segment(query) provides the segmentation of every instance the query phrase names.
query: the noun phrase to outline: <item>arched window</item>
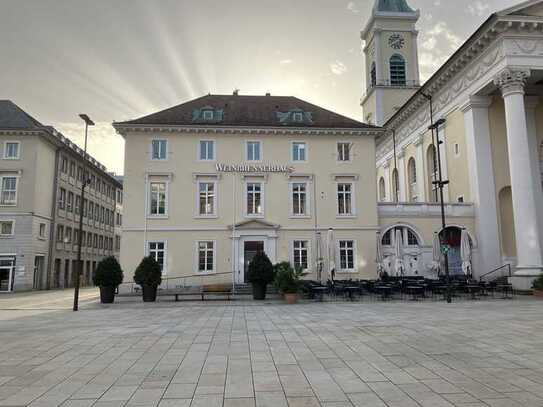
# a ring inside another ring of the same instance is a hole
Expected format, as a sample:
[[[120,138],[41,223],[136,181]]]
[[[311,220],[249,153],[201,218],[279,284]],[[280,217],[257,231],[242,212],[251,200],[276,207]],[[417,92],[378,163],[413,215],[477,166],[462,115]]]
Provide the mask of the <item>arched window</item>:
[[[433,183],[438,180],[438,172],[437,157],[436,148],[433,144],[429,146],[427,153],[428,178],[428,182],[430,194],[430,202],[438,202],[438,185]]]
[[[386,199],[385,181],[383,177],[381,177],[379,181],[379,200],[380,202],[384,202]]]
[[[406,86],[406,65],[405,60],[402,56],[398,54],[394,54],[390,59],[390,80],[392,86]]]
[[[392,181],[393,201],[395,202],[399,202],[400,200],[400,193],[399,178],[397,169],[394,169],[392,173]]]
[[[405,246],[411,247],[420,246],[421,242],[419,240],[415,231],[410,228],[406,226],[396,226],[391,228],[384,233],[382,239],[382,246],[393,246],[395,242],[394,241],[397,230],[400,230],[402,235],[402,241]]]
[[[408,162],[408,177],[410,192],[410,202],[417,202],[418,200],[417,174],[416,169],[416,163],[414,158],[410,158]]]
[[[376,79],[376,65],[374,61],[371,66],[370,76],[371,80],[371,86],[374,87],[375,87],[377,82]]]

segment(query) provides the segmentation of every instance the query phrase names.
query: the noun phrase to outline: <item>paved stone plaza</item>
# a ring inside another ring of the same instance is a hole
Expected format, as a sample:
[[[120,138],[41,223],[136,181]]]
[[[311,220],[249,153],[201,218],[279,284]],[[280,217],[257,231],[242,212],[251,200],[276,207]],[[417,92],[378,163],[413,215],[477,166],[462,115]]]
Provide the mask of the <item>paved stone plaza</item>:
[[[367,303],[324,303],[289,306],[278,303],[259,305],[252,303],[161,303],[146,305],[133,298],[108,307],[97,305],[95,291],[83,290],[82,310],[76,314],[70,311],[71,291],[0,297],[0,406],[115,407],[119,406],[266,407],[416,407],[481,407],[543,406],[543,302],[528,299],[462,302],[449,305],[441,302]]]

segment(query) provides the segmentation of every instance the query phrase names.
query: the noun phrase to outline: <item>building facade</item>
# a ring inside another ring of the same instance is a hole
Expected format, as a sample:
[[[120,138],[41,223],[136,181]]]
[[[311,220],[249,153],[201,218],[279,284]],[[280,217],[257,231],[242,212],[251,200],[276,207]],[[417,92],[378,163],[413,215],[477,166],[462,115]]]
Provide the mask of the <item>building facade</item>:
[[[0,101],[0,174],[1,178],[0,223],[0,292],[36,289],[63,288],[73,285],[73,273],[76,269],[79,232],[79,214],[82,209],[84,214],[82,251],[83,267],[82,284],[90,284],[92,271],[103,257],[110,255],[118,255],[120,235],[116,220],[122,214],[122,184],[105,171],[105,167],[89,156],[86,161],[82,150],[54,129],[41,124],[10,101]],[[89,184],[85,201],[81,203],[81,188],[85,170],[88,175]]]
[[[163,267],[164,275],[178,285],[193,285],[204,281],[245,283],[247,266],[256,252],[264,250],[273,262],[288,261],[303,268],[315,278],[318,273],[319,258],[325,258],[326,240],[333,229],[336,274],[349,278],[361,278],[375,275],[376,232],[378,228],[374,173],[375,139],[380,129],[351,120],[295,98],[269,96],[207,96],[137,120],[113,125],[126,141],[124,187],[126,201],[121,256],[126,281],[131,281],[133,272],[144,255],[153,255]]]
[[[376,162],[380,220],[383,229],[408,224],[413,233],[431,241],[433,233],[441,231],[439,225],[427,223],[438,199],[436,181],[440,162],[444,179],[449,181],[444,192],[450,215],[463,213],[469,217],[448,217],[448,223],[456,229],[469,228],[475,252],[473,269],[476,276],[481,276],[510,263],[515,273],[511,280],[517,288],[528,289],[533,278],[543,271],[542,247],[543,197],[541,177],[541,165],[543,134],[543,107],[540,102],[543,90],[543,1],[533,0],[492,15],[420,89],[412,89],[407,79],[396,84],[411,93],[411,98],[391,115],[388,105],[395,102],[394,96],[384,94],[383,110],[385,134],[376,140]],[[378,32],[379,13],[393,13],[400,22],[398,35],[403,36],[403,27],[413,20],[413,11],[403,1],[377,3],[396,10],[375,11],[369,31]],[[439,119],[446,119],[434,134],[428,130],[431,123],[431,112],[435,123]],[[385,47],[394,48],[394,42],[384,40]],[[366,103],[363,109],[371,114],[373,107]],[[404,69],[409,79],[409,64]],[[429,253],[432,249],[427,246],[423,252]],[[406,59],[416,52],[407,52]],[[392,73],[393,66],[384,68]],[[396,218],[403,213],[404,219]]]

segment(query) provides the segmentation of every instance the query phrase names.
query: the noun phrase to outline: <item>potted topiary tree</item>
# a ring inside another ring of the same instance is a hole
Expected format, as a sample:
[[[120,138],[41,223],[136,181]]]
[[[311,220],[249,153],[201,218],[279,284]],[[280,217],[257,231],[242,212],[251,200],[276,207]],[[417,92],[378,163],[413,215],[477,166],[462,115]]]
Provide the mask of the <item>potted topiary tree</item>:
[[[142,287],[142,297],[144,302],[156,302],[157,290],[162,281],[162,272],[160,266],[153,257],[149,256],[143,259],[137,268],[134,275],[134,281]]]
[[[275,279],[274,284],[278,291],[282,293],[287,303],[292,304],[296,303],[298,299],[298,294],[302,286],[302,278],[305,274],[301,268],[297,267],[296,269],[292,267],[290,263],[286,262],[282,262],[275,265]]]
[[[120,265],[115,257],[111,256],[105,258],[99,262],[93,275],[93,283],[100,288],[100,299],[101,303],[105,304],[114,303],[115,292],[116,288],[123,282],[123,273]]]
[[[254,300],[264,300],[266,296],[267,285],[274,281],[274,267],[266,254],[263,251],[256,254],[248,266],[248,281],[252,284],[253,296]]]
[[[534,296],[543,299],[543,274],[541,274],[533,283],[532,287]]]

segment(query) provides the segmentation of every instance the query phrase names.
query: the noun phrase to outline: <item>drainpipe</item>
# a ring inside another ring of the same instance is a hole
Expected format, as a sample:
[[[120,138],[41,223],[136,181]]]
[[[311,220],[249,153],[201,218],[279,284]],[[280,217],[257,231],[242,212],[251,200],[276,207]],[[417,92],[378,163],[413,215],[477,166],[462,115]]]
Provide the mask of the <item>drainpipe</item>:
[[[55,170],[53,184],[53,196],[51,214],[51,219],[49,234],[49,240],[48,257],[46,279],[46,288],[48,291],[51,287],[51,273],[55,271],[52,270],[54,246],[56,243],[55,235],[56,227],[57,200],[58,190],[59,162],[60,160],[60,148],[57,148],[55,152]]]

